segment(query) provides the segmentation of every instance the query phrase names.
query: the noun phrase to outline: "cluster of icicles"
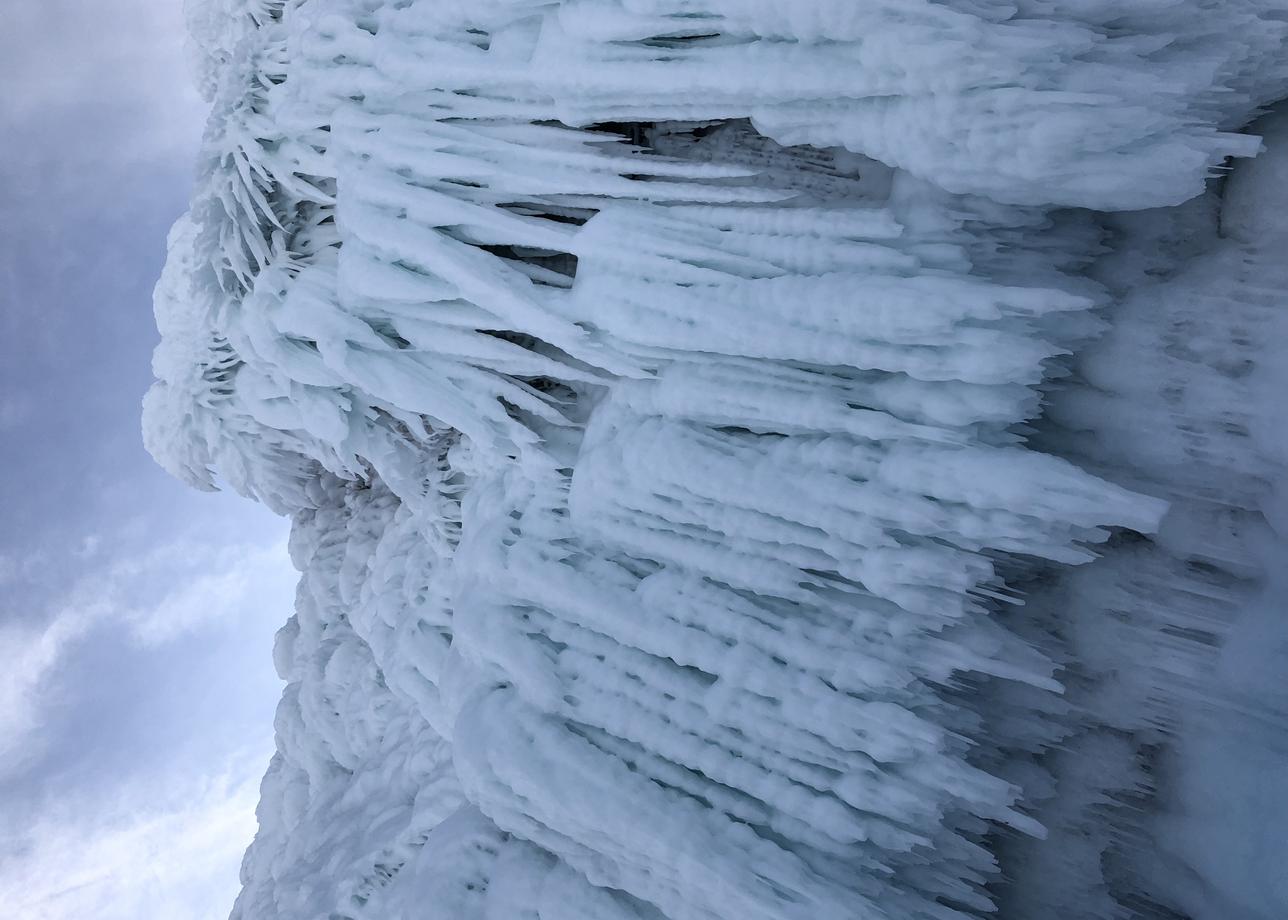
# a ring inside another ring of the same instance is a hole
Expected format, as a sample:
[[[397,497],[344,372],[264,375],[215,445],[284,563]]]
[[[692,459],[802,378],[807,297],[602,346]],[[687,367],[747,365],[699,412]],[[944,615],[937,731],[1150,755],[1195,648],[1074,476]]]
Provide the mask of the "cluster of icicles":
[[[1060,694],[1058,666],[996,615],[1020,598],[1002,572],[1017,559],[1079,565],[1116,529],[1153,532],[1166,506],[1025,445],[1044,387],[1067,371],[1065,357],[1101,332],[1105,290],[1081,275],[1099,247],[1099,226],[1085,210],[1173,205],[1200,191],[1213,166],[1258,147],[1233,129],[1284,86],[1283,22],[1258,16],[1267,4],[1111,3],[834,0],[257,0],[198,9],[215,109],[194,207],[177,227],[156,302],[162,337],[144,417],[149,448],[168,469],[204,488],[217,476],[294,518],[293,555],[303,574],[296,614],[279,636],[279,753],[270,767],[236,916],[248,920],[338,918],[594,920],[805,920],[963,917],[993,909],[997,834],[1044,835],[1018,783],[990,768],[1027,739],[994,728],[968,695],[983,680]]]

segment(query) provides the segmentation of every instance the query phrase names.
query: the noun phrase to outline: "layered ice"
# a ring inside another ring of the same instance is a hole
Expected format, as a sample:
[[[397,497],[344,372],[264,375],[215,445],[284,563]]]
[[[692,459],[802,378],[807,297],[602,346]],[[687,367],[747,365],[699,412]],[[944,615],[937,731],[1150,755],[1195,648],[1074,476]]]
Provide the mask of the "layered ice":
[[[200,71],[214,107],[191,211],[176,227],[155,302],[162,339],[144,412],[146,444],[166,468],[202,489],[222,481],[292,517],[299,600],[273,651],[286,688],[235,919],[472,918],[706,920],[1103,916],[1275,905],[1281,887],[1235,898],[1229,868],[1193,849],[1196,819],[1177,804],[1217,754],[1189,704],[1216,693],[1199,679],[1256,594],[1264,565],[1253,549],[1285,457],[1244,367],[1274,364],[1253,342],[1277,332],[1282,298],[1256,171],[1235,170],[1224,210],[1205,184],[1232,157],[1252,157],[1261,140],[1238,129],[1288,89],[1287,20],[1274,2],[961,2],[577,0],[207,0],[190,10]],[[1237,517],[1246,534],[1217,554],[1208,530]],[[1148,777],[1163,751],[1180,765],[1167,789]],[[1168,859],[1131,859],[1171,834]],[[1275,725],[1275,699],[1249,716]]]

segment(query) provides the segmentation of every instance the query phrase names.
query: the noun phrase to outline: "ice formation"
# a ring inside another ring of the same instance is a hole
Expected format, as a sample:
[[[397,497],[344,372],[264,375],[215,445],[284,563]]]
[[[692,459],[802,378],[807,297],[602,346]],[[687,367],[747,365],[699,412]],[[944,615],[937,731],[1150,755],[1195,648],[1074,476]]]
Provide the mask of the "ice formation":
[[[1274,491],[1288,453],[1268,411],[1284,284],[1278,218],[1288,145],[1262,147],[1245,125],[1288,91],[1288,15],[1272,0],[1014,0],[204,0],[189,10],[202,80],[214,105],[196,192],[157,290],[157,383],[144,402],[145,441],[160,463],[201,489],[220,480],[292,517],[299,600],[273,651],[286,687],[235,918],[242,920],[826,920],[853,918],[1281,916],[1288,900],[1272,856],[1261,873],[1193,843],[1211,830],[1190,807],[1238,737],[1270,776],[1285,763],[1288,701],[1269,679],[1231,689],[1209,675],[1252,626],[1260,637],[1242,659],[1272,675],[1285,629],[1267,600],[1265,548],[1287,521]],[[1247,827],[1284,857],[1283,831],[1242,801]],[[1224,199],[1211,180],[1240,157]]]

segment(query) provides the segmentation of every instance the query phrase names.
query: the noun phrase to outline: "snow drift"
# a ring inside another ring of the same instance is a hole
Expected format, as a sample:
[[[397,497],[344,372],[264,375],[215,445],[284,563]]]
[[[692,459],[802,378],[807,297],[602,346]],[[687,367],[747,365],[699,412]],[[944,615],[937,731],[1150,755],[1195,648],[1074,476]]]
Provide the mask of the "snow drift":
[[[162,336],[143,419],[147,447],[167,469],[202,489],[220,480],[292,517],[299,600],[273,651],[286,687],[235,918],[766,919],[850,918],[1275,916],[1287,896],[1273,869],[1232,868],[1201,846],[1206,775],[1226,771],[1210,723],[1236,710],[1250,727],[1232,743],[1282,767],[1286,701],[1255,681],[1234,701],[1210,670],[1252,628],[1265,675],[1285,631],[1263,588],[1284,455],[1268,406],[1282,309],[1281,234],[1261,197],[1286,194],[1258,159],[1223,204],[1212,176],[1261,147],[1242,127],[1288,89],[1287,18],[1276,2],[947,2],[711,0],[207,0],[190,10],[200,71],[213,106],[193,208],[176,226],[155,303]],[[1243,830],[1282,848],[1271,821],[1244,807]]]

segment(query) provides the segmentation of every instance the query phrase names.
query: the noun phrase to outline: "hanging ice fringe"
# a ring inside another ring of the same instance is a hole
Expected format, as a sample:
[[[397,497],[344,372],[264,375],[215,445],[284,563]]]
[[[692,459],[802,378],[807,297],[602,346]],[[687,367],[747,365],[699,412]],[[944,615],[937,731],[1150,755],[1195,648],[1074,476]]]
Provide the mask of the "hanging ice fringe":
[[[1282,864],[1234,870],[1193,841],[1202,828],[1180,797],[1211,800],[1197,777],[1228,744],[1200,715],[1217,702],[1210,670],[1240,622],[1282,639],[1260,613],[1258,548],[1284,455],[1265,414],[1261,348],[1282,331],[1283,254],[1264,251],[1288,169],[1248,172],[1220,239],[1210,177],[1261,146],[1240,128],[1288,90],[1288,15],[1272,0],[789,0],[204,0],[189,12],[212,111],[193,208],[176,227],[155,304],[162,339],[144,412],[147,446],[170,471],[205,489],[219,479],[293,517],[299,602],[274,651],[285,688],[238,920],[847,920],[851,918],[1283,917]],[[1246,749],[1273,766],[1288,732],[1285,699],[1223,700],[1264,731]]]

